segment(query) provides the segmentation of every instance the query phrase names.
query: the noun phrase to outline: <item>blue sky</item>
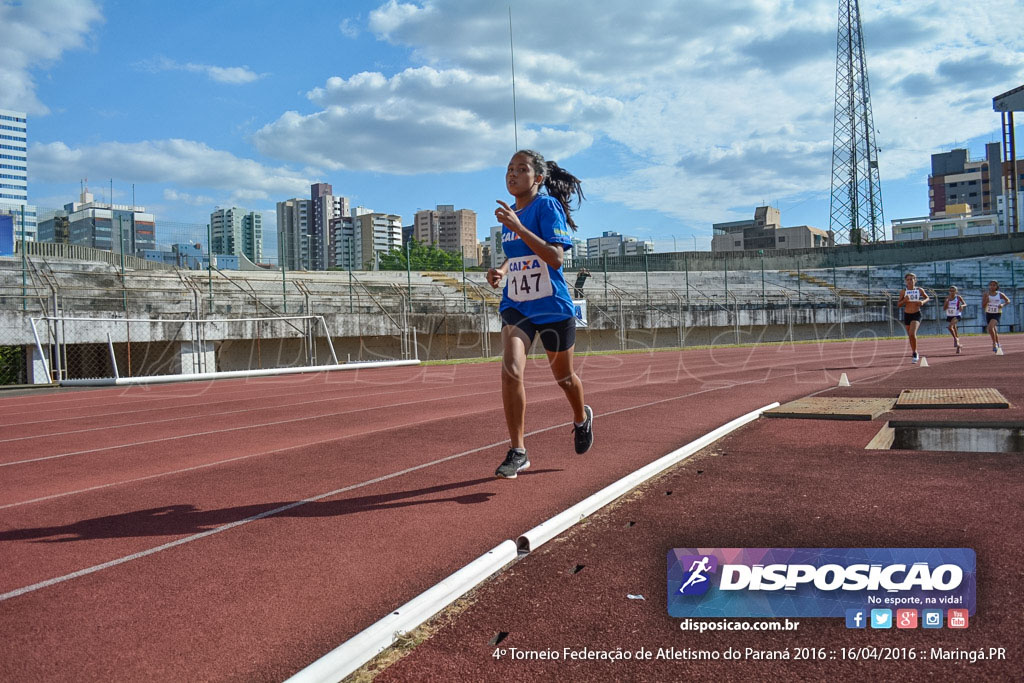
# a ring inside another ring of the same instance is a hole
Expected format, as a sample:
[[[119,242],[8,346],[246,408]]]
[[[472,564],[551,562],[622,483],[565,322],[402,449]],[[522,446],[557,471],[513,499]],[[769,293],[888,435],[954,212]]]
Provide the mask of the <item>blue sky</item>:
[[[452,0],[319,2],[199,1],[0,0],[0,107],[29,111],[29,202],[51,208],[76,199],[83,177],[98,198],[107,196],[112,178],[114,201],[142,203],[162,221],[205,223],[216,205],[267,211],[265,229],[271,248],[275,202],[307,194],[310,182],[328,182],[354,204],[401,215],[408,225],[417,209],[448,203],[477,211],[480,237],[493,222],[494,199],[504,198],[503,169],[514,149],[507,4]],[[837,3],[833,0],[646,0],[642,4],[595,0],[587,3],[513,2],[519,146],[533,147],[583,178],[588,200],[576,216],[582,238],[610,230],[654,240],[658,249],[709,247],[712,222],[746,219],[759,203],[779,206],[784,224],[828,227]],[[862,1],[886,220],[926,214],[929,154],[965,144],[975,157],[1000,134],[990,98],[1024,83],[1024,7],[1003,0],[894,2]]]

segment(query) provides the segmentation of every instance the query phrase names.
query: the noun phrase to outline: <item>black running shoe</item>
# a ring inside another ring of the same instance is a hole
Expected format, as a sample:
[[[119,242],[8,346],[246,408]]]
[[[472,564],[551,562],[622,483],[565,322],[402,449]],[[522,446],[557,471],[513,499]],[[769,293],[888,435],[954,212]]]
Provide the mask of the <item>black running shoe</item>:
[[[584,410],[586,415],[586,419],[583,425],[579,426],[574,425],[573,428],[576,454],[581,454],[585,453],[591,448],[593,441],[593,412],[590,406],[585,405]]]
[[[530,464],[526,453],[510,449],[507,454],[505,459],[495,472],[495,476],[501,478],[515,479],[520,471],[529,468]]]

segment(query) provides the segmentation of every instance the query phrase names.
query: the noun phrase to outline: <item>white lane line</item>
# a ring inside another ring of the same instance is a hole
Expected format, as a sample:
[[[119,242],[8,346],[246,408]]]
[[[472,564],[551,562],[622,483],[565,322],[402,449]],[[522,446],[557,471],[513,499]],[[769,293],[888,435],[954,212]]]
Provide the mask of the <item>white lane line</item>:
[[[123,428],[136,427],[179,421],[194,421],[200,418],[205,420],[211,417],[244,413],[256,413],[328,402],[336,402],[343,399],[335,398],[324,398],[281,405],[264,407],[251,407],[237,410],[208,413],[125,424],[102,426],[62,432],[50,432],[28,436],[14,437],[7,439],[0,439],[0,443],[37,439],[100,431],[111,431]],[[485,392],[476,392],[439,397],[435,395],[431,398],[412,401],[399,405],[413,405],[417,403],[431,402],[495,392],[490,390]],[[304,416],[310,419],[321,417],[329,417],[338,416],[375,409],[386,409],[396,405],[389,403],[381,406],[363,408],[346,411],[328,413],[316,416]],[[367,394],[366,398],[387,394],[383,392],[379,394]],[[409,393],[416,390],[406,390],[398,393]],[[262,425],[256,424],[249,426],[258,427]],[[345,398],[364,398],[354,396]]]
[[[286,424],[298,421],[319,419],[388,408],[412,405],[419,403],[493,393],[492,389],[487,391],[406,402],[375,407],[329,413],[280,421],[252,424],[204,432],[185,434],[151,440],[109,446],[1,463],[0,467],[25,464],[67,457],[136,446],[234,431]],[[183,418],[170,418],[166,420],[138,423],[134,425],[116,425],[108,427],[99,427],[73,431],[7,439],[0,442],[26,440],[93,431],[97,431],[188,419],[194,420],[195,416]],[[551,381],[538,381],[534,384],[528,384],[527,388],[548,387]],[[259,412],[262,408],[245,410],[231,411],[221,414]],[[588,377],[588,381],[600,383],[603,379]],[[657,373],[672,373],[671,368]],[[383,395],[387,392],[381,392],[370,396]],[[475,382],[471,384],[482,384],[485,382]],[[307,402],[312,404],[321,400]],[[335,399],[322,399],[326,401]]]
[[[60,493],[29,500],[0,505],[0,510],[62,497],[84,493],[105,488],[138,482],[207,468],[219,465],[249,459],[255,457],[274,455],[293,450],[358,438],[377,433],[418,426],[436,421],[440,418],[429,418],[424,420],[409,422],[396,426],[388,426],[328,439],[322,439],[275,449],[193,466],[176,470],[154,474],[122,481],[103,484],[78,490]],[[538,434],[559,427],[565,427],[570,423],[563,423],[555,426],[543,428],[530,434]],[[449,456],[435,462],[443,462],[456,456]]]
[[[399,633],[408,633],[422,624],[470,590],[478,586],[519,556],[516,551],[530,553],[544,542],[551,539],[619,497],[634,490],[646,481],[759,416],[764,410],[779,405],[773,403],[731,421],[622,478],[521,535],[515,543],[507,540],[359,632],[288,679],[284,683],[332,683],[343,679],[393,644]],[[524,548],[523,539],[529,539]]]
[[[149,440],[83,450],[39,457],[25,460],[0,463],[0,467],[25,464],[86,454],[123,449],[132,447],[177,440],[196,438],[217,434],[248,430],[312,420],[317,420],[362,412],[377,411],[387,408],[396,408],[431,401],[436,402],[440,400],[436,398],[392,404],[382,407],[373,407],[314,416],[306,416],[278,421],[244,425],[222,429],[178,435]],[[452,397],[453,398],[464,398],[484,394],[493,395],[494,391],[486,391]],[[405,425],[398,425],[391,428],[400,428]]]
[[[388,390],[371,393],[362,393],[356,387],[340,383],[337,387],[357,389],[355,393],[346,393],[298,403],[284,403],[277,406],[268,406],[265,410],[277,407],[287,407],[322,401],[342,400],[417,392],[424,390],[423,388],[394,390],[397,386],[408,385],[407,381],[400,384],[386,385]],[[117,409],[126,405],[136,405],[139,401],[125,401],[124,403],[108,404],[112,412],[99,412],[81,417],[85,419],[101,419],[112,415],[117,416],[138,413],[167,411],[181,406],[152,405],[131,411]],[[12,427],[67,422],[67,411],[74,406],[63,406],[49,409],[55,411],[64,411],[60,417],[33,421],[0,423],[0,427]],[[207,408],[227,403],[237,403],[241,401],[252,401],[252,391],[245,394],[229,395],[221,400],[210,401],[202,404]],[[612,372],[620,368],[601,368],[587,374],[586,379],[590,381],[599,382],[616,377]],[[486,380],[482,379],[469,382],[452,380],[447,383],[465,388],[481,385],[493,385],[493,379],[489,374]],[[678,361],[644,367],[653,369],[657,374],[670,374],[678,367]],[[165,400],[197,398],[196,393],[186,395],[160,396],[147,397],[146,403]],[[274,393],[275,398],[281,397],[290,398],[295,396],[308,397],[311,392],[305,391],[297,391],[293,393]],[[527,389],[550,385],[550,380],[535,379],[527,382]],[[204,418],[219,415],[246,412],[252,408],[216,413],[205,412],[200,416]],[[195,419],[196,415],[186,418],[176,418],[135,423],[131,425],[153,424],[178,419]],[[74,433],[107,428],[102,427],[47,434],[40,436]],[[428,390],[436,388],[440,383],[427,381],[425,377],[422,382]],[[311,393],[319,394],[335,391],[337,388],[319,389]],[[9,416],[16,414],[37,414],[41,411],[25,411],[21,413],[4,413]],[[0,440],[0,442],[29,439],[33,436]],[[317,384],[317,387],[330,386]],[[112,425],[117,427],[130,425]],[[600,371],[606,371],[604,376]]]
[[[504,444],[507,440],[498,442],[446,457],[362,482],[344,487],[322,494],[297,501],[233,522],[152,548],[125,556],[58,577],[53,578],[0,594],[0,602],[90,574],[205,538],[254,521],[284,512],[308,503],[314,502],[356,489],[385,481],[393,478]]]
[[[114,390],[113,398],[124,400],[109,405],[113,407],[143,403],[155,404],[162,401],[194,398],[210,394],[218,400],[211,403],[241,400],[251,395],[254,389],[282,390],[281,395],[293,395],[305,393],[300,389],[319,388],[356,388],[360,385],[385,386],[390,384],[363,378],[353,377],[353,381],[341,382],[319,381],[283,382],[279,383],[229,380],[225,383],[217,382],[214,388],[207,388],[215,381],[193,383],[190,390],[176,385],[153,385],[134,391],[129,386]],[[4,415],[17,415],[43,411],[66,410],[80,404],[95,405],[99,392],[105,397],[112,392],[101,388],[93,391],[75,391],[68,395],[62,394],[56,396],[67,400],[54,400],[24,401],[22,397],[0,398],[0,405],[5,401],[16,402],[18,407],[30,407],[36,410],[12,412],[5,411]],[[160,405],[146,409],[158,410]],[[295,392],[282,392],[294,388]]]
[[[183,406],[152,405],[158,401],[180,400],[185,401],[203,396],[206,392],[194,392],[189,394],[132,398],[121,403],[109,403],[104,405],[105,408],[110,408],[112,412],[99,412],[84,417],[101,418],[110,415],[119,415],[143,412],[165,411]],[[356,398],[362,395],[355,386],[345,385],[330,386],[317,384],[317,391],[302,391],[300,386],[295,392],[273,391],[269,393],[276,398],[307,397],[311,395],[333,392],[340,388],[357,390],[352,393],[341,394],[337,399]],[[16,426],[65,421],[68,411],[78,406],[59,406],[41,410],[32,410],[17,412],[4,412],[5,416],[29,414],[34,415],[43,412],[61,411],[65,414],[61,417],[35,421],[6,423],[1,426]],[[206,406],[214,406],[226,403],[234,403],[253,400],[253,391],[249,391],[210,397],[217,399],[202,404]],[[119,410],[124,406],[141,404],[147,406],[136,410]],[[381,391],[370,395],[387,395],[388,391]],[[271,389],[281,389],[284,387],[267,387]],[[87,405],[94,406],[96,401],[92,401]]]
[[[0,594],[0,602],[31,592],[90,574],[210,536],[247,523],[289,510],[307,503],[314,502],[356,489],[377,483],[466,456],[508,444],[507,438],[496,442],[415,466],[406,469],[295,502],[234,522],[149,549],[77,571],[63,576],[50,579]],[[723,388],[710,388],[695,392],[601,413],[602,416],[615,415],[698,395],[721,390]],[[570,425],[571,421],[550,426],[529,432],[524,436],[533,436],[556,429],[564,428]],[[282,450],[289,450],[303,446],[292,446]],[[750,384],[759,383],[759,380],[745,383]],[[416,425],[421,423],[412,423],[401,427]]]

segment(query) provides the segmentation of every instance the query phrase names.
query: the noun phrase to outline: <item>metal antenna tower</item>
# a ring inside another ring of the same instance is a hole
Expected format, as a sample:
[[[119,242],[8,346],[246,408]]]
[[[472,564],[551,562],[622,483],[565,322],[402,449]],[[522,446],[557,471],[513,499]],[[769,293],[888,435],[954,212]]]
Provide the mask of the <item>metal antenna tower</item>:
[[[837,242],[861,243],[878,241],[886,238],[881,197],[877,150],[870,100],[870,92],[858,0],[839,0],[839,19],[838,24],[830,214],[830,228],[834,233]]]

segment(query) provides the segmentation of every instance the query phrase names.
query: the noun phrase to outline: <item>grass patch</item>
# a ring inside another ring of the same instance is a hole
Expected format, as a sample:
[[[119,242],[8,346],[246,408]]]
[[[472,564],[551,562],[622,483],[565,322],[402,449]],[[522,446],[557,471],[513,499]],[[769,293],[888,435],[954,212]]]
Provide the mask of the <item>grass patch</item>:
[[[858,341],[888,341],[906,339],[905,334],[891,337],[875,337],[865,338],[861,337],[834,339],[816,339],[770,342],[753,342],[737,344],[697,345],[678,347],[659,347],[646,349],[606,350],[575,352],[575,356],[635,355],[640,354],[682,351],[734,348],[740,348],[756,346],[776,347],[786,345],[801,345],[825,343],[840,343]],[[500,361],[502,356],[491,356],[489,357],[421,361],[421,365],[453,365],[491,363]],[[940,338],[949,337],[948,331],[944,333],[925,335],[919,334],[918,339]],[[986,332],[980,333],[961,333],[960,337],[988,336]],[[527,357],[533,359],[546,359],[546,354],[532,354]],[[1012,334],[1003,331],[1003,335]]]

